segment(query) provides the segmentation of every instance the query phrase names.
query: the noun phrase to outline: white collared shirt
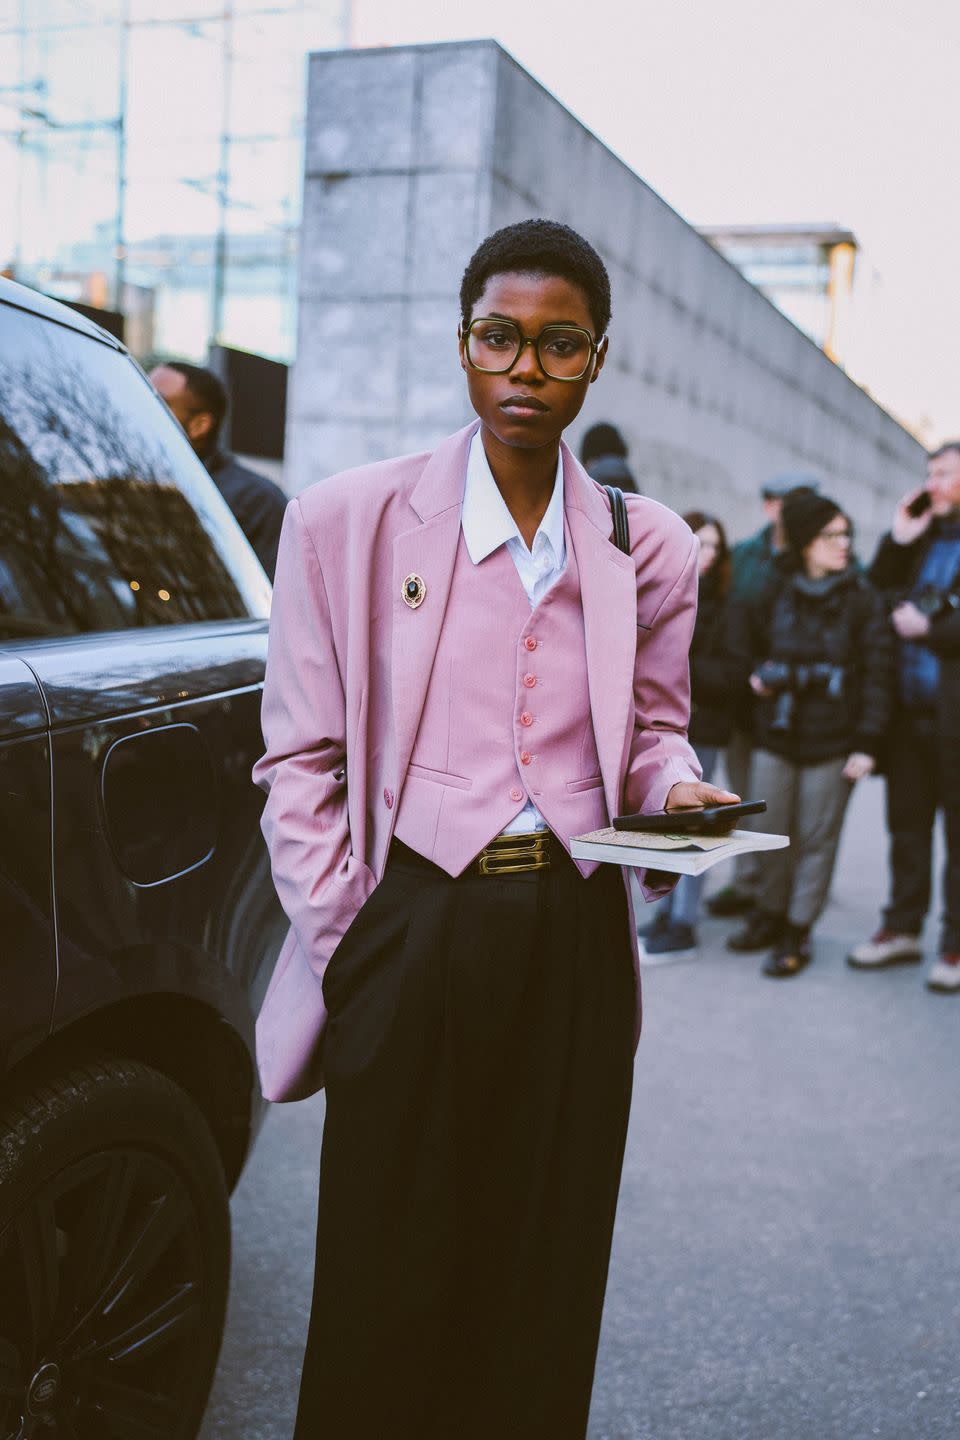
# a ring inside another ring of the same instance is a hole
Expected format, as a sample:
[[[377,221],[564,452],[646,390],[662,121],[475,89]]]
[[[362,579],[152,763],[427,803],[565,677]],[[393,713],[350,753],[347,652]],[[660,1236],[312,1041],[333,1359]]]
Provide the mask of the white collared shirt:
[[[552,495],[534,538],[532,547],[528,549],[493,477],[478,430],[471,443],[468,461],[461,522],[465,545],[472,562],[477,565],[505,543],[533,610],[563,572],[566,562],[564,522],[562,457],[558,457],[557,470]],[[523,809],[502,833],[513,834],[548,829],[547,823],[529,798]]]

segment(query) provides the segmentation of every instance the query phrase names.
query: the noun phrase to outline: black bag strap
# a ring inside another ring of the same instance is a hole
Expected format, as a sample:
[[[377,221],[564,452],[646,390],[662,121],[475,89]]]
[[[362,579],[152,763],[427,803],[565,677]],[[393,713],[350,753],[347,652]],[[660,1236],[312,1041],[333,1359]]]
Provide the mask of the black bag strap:
[[[603,485],[610,499],[613,522],[613,540],[619,550],[628,555],[631,553],[631,547],[627,509],[623,492],[618,487],[611,485]]]

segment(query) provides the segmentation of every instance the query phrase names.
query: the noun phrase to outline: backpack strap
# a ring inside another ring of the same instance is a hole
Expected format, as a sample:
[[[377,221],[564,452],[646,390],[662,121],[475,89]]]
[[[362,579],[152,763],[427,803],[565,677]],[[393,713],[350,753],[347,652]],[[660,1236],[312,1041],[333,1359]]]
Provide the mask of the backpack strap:
[[[631,547],[627,509],[623,492],[618,487],[611,485],[604,485],[610,501],[613,524],[613,541],[619,550],[628,555],[631,553]]]

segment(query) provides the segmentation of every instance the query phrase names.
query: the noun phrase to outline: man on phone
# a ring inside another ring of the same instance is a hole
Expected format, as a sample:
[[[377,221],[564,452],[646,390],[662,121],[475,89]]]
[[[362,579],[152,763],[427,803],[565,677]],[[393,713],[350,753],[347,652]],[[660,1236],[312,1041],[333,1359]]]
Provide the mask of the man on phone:
[[[887,821],[890,834],[891,891],[879,931],[849,954],[849,964],[862,970],[922,961],[921,933],[930,901],[932,834],[937,809],[943,809],[947,852],[945,869],[940,955],[926,977],[929,989],[942,993],[960,993],[960,439],[946,443],[928,457],[927,484],[908,493],[898,505],[890,532],[882,538],[869,573],[871,580],[891,597],[891,622],[898,638],[897,694],[887,754]]]

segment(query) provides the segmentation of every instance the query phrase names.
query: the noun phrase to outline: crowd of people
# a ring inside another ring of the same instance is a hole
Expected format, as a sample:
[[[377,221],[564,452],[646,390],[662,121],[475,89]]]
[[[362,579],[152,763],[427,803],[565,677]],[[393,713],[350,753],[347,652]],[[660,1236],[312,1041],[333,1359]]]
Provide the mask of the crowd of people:
[[[943,810],[947,853],[938,957],[927,973],[926,986],[940,994],[960,992],[960,631],[960,440],[929,455],[927,482],[904,496],[870,564],[857,560],[852,519],[810,476],[778,476],[763,491],[764,528],[730,549],[721,520],[698,510],[684,517],[700,539],[700,607],[690,656],[692,697],[691,736],[707,778],[713,775],[723,754],[730,788],[768,806],[757,827],[790,835],[789,849],[740,857],[733,880],[706,901],[712,915],[741,919],[726,943],[734,952],[768,951],[762,972],[773,979],[794,977],[811,962],[811,932],[826,903],[848,800],[855,783],[873,773],[885,774],[890,845],[890,895],[876,934],[849,952],[849,965],[864,970],[923,961],[921,934],[930,902],[933,829],[937,810]],[[659,907],[643,938],[647,954],[676,956],[694,949],[702,879],[689,877]]]

